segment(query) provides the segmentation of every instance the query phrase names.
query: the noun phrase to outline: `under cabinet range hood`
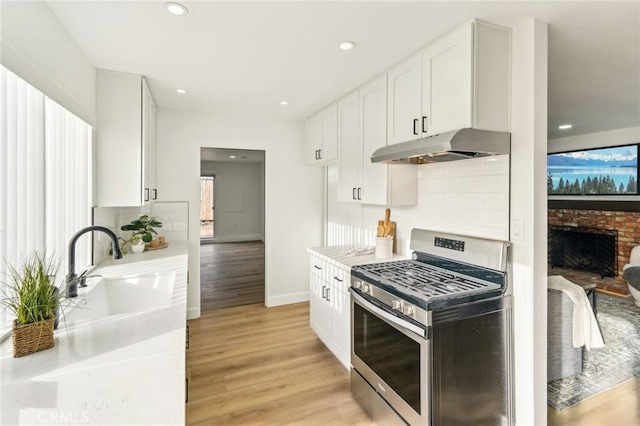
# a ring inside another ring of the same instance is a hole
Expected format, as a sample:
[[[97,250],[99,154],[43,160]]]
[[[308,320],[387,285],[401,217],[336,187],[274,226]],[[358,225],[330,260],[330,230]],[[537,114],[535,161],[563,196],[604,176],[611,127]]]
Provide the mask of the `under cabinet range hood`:
[[[372,163],[409,164],[423,164],[476,158],[510,153],[510,133],[466,128],[454,131],[383,147],[375,151],[371,157]]]

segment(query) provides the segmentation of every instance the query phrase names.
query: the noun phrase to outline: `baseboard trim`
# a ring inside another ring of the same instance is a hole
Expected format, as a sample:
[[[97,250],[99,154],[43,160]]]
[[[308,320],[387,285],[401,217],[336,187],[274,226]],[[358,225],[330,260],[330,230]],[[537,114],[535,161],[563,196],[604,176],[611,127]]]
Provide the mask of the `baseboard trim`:
[[[307,291],[305,292],[295,293],[279,296],[268,297],[266,303],[266,307],[271,307],[284,305],[309,301],[309,292]]]
[[[187,318],[188,320],[195,319],[199,318],[201,316],[201,312],[200,307],[195,307],[191,308],[188,308],[187,311]]]

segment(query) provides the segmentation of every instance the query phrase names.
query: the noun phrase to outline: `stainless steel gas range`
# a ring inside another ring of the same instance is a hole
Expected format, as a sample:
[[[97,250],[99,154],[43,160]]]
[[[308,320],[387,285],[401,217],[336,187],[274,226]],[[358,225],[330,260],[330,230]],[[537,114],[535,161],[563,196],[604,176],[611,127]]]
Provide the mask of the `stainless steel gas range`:
[[[354,266],[351,271],[351,366],[351,390],[357,400],[379,424],[442,425],[514,425],[512,374],[511,262],[508,242],[441,233],[413,228],[410,245],[413,259]]]

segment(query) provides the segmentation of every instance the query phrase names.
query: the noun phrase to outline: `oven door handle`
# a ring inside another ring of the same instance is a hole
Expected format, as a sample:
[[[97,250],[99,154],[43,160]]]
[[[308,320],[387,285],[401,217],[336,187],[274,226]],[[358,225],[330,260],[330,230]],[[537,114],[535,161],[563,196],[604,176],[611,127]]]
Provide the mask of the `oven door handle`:
[[[351,287],[349,290],[355,301],[369,311],[391,323],[417,334],[422,337],[426,337],[426,330],[423,328],[395,316],[378,307],[361,296],[354,290]]]

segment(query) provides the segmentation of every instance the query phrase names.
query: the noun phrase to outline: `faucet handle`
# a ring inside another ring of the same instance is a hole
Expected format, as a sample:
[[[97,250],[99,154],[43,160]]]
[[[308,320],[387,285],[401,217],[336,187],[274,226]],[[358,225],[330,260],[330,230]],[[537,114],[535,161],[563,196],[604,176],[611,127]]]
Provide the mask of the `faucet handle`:
[[[82,288],[87,287],[86,280],[90,278],[97,277],[103,277],[100,275],[87,275],[85,274],[89,271],[85,270],[78,278],[78,286]]]

